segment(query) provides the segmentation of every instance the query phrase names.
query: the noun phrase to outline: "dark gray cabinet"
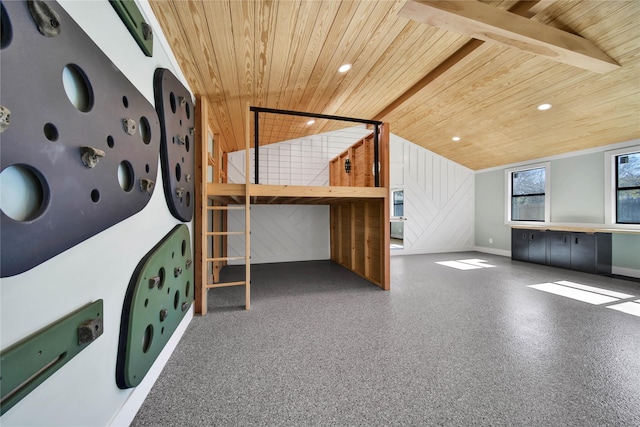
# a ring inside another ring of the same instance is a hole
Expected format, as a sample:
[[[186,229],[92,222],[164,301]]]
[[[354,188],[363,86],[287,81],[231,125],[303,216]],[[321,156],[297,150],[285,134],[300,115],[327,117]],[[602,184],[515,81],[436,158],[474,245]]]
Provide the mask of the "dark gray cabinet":
[[[542,230],[514,229],[512,231],[512,259],[517,260],[545,264],[547,263],[546,250],[546,232]]]
[[[547,252],[546,248],[547,244],[546,237],[546,231],[532,230],[529,234],[530,237],[529,242],[529,262],[541,264],[547,264]]]
[[[524,261],[529,261],[529,245],[528,230],[518,229],[512,228],[512,248],[511,255],[513,260]]]
[[[549,265],[556,267],[564,268],[568,269],[571,268],[571,232],[552,231],[548,231],[549,247]]]
[[[571,269],[591,273],[595,273],[595,234],[577,233],[571,233]]]
[[[611,274],[612,244],[612,235],[608,233],[592,233],[555,230],[524,229],[512,228],[512,260],[531,262],[596,274]]]

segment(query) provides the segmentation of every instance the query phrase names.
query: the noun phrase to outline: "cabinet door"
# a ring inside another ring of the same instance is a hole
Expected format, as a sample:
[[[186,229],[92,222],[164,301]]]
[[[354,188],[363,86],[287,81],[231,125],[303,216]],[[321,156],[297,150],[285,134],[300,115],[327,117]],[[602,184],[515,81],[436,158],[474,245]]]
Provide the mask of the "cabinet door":
[[[543,264],[547,264],[546,241],[546,231],[530,230],[528,231],[529,243],[529,262]]]
[[[565,232],[551,231],[547,233],[547,238],[549,242],[549,265],[567,269],[571,268],[571,233]]]
[[[595,233],[596,241],[596,274],[612,274],[612,235],[609,233]]]
[[[525,261],[529,261],[529,240],[528,236],[529,230],[527,230],[512,228],[512,247],[511,256],[512,260]]]
[[[595,254],[595,234],[579,233],[571,233],[571,269],[584,272],[595,273],[595,267],[596,263]]]

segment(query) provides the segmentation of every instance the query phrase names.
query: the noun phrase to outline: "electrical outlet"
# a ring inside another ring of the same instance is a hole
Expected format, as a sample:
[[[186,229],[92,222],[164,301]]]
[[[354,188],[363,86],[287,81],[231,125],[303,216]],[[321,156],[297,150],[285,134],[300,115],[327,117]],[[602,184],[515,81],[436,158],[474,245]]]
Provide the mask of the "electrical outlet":
[[[489,244],[493,244],[493,239],[491,238],[489,238]]]

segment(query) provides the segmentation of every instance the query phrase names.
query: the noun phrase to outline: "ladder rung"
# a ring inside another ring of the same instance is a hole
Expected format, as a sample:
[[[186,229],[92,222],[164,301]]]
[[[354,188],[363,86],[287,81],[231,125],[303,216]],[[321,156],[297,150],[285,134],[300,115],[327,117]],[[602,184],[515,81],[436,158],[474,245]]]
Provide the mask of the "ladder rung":
[[[246,233],[241,231],[233,232],[229,232],[222,231],[218,232],[206,232],[206,235],[218,236],[225,235],[245,235]]]
[[[245,205],[239,206],[231,206],[223,205],[221,206],[207,206],[207,210],[245,210]]]
[[[220,257],[210,258],[206,258],[206,261],[210,261],[208,262],[215,261],[223,261],[240,260],[244,260],[247,258],[244,256],[238,256],[236,257]]]
[[[233,282],[213,283],[208,283],[206,286],[207,289],[214,288],[226,287],[237,286],[246,285],[246,281],[236,281],[238,282]]]

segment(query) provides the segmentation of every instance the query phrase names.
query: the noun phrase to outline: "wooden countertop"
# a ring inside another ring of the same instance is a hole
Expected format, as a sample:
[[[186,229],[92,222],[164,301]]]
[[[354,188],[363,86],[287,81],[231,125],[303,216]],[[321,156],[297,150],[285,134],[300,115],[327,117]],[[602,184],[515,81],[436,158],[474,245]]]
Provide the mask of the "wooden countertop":
[[[518,224],[518,225],[513,224],[509,227],[519,229],[527,229],[540,230],[577,232],[592,233],[601,233],[624,234],[635,234],[640,235],[640,229],[612,228],[604,226],[599,226],[595,224],[593,226],[583,225],[522,225]]]

